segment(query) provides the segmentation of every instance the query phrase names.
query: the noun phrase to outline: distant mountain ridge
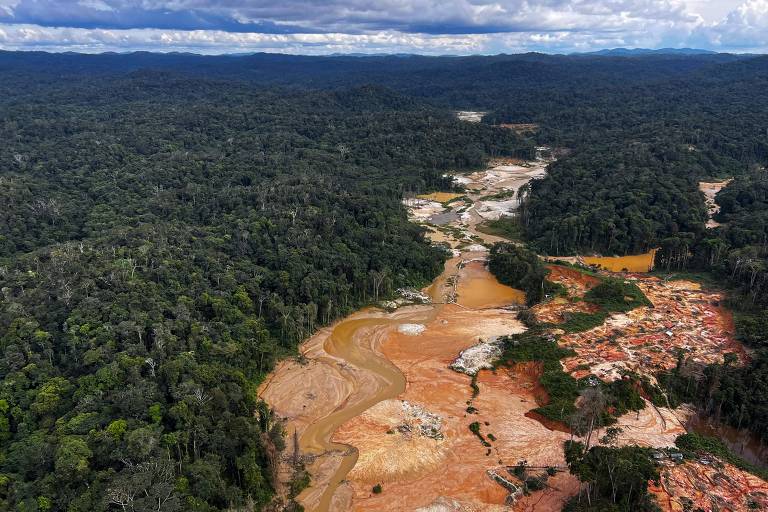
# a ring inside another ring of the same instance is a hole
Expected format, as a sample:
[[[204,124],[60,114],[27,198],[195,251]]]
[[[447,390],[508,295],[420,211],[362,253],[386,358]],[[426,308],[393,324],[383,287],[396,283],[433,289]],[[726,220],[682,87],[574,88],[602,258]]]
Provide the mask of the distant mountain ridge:
[[[636,48],[621,48],[606,49],[590,52],[585,52],[575,53],[571,55],[625,56],[654,55],[670,54],[671,55],[711,55],[719,53],[715,51],[702,49],[688,48],[664,48],[658,49]]]

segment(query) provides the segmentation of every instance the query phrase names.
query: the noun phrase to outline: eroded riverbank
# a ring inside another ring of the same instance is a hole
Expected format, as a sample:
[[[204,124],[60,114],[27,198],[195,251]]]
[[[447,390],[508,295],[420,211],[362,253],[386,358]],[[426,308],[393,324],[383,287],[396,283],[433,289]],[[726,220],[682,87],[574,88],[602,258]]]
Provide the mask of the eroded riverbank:
[[[475,378],[452,368],[459,354],[503,335],[524,331],[513,306],[524,302],[524,293],[499,284],[484,266],[489,245],[504,238],[478,232],[480,223],[514,212],[526,182],[543,175],[547,162],[495,162],[488,170],[456,178],[467,187],[467,194],[434,194],[406,201],[411,219],[429,227],[431,241],[448,246],[453,253],[442,272],[424,292],[433,304],[406,306],[390,312],[374,308],[362,310],[317,333],[301,346],[302,361],[283,362],[259,392],[285,424],[288,436],[297,439],[296,460],[303,461],[313,481],[296,499],[309,511],[344,510],[505,510],[512,489],[503,483],[509,468],[524,460],[538,470],[558,468],[545,490],[526,496],[516,494],[515,510],[557,511],[579,488],[576,479],[565,470],[561,442],[571,436],[563,426],[550,424],[531,411],[547,401],[534,366],[480,370]],[[721,294],[700,291],[694,283],[662,281],[654,277],[623,273],[623,277],[635,280],[654,305],[610,316],[604,324],[590,331],[563,336],[559,343],[574,349],[576,355],[563,361],[564,369],[576,377],[592,374],[611,381],[627,369],[646,375],[675,364],[676,356],[665,344],[691,352],[692,357],[707,363],[718,359],[724,349],[744,355],[734,338],[729,314],[720,307]],[[622,432],[617,443],[659,447],[670,446],[685,427],[688,412],[647,405],[644,410],[618,418]],[[570,313],[590,306],[578,298],[600,280],[567,267],[554,265],[549,278],[565,286],[572,298],[551,300],[534,309],[541,321],[560,322]],[[605,266],[612,270],[647,270],[651,253],[627,259],[610,259]],[[680,503],[681,497],[670,490],[663,503]],[[283,482],[290,480],[290,471],[284,467]],[[294,458],[292,445],[285,459]]]

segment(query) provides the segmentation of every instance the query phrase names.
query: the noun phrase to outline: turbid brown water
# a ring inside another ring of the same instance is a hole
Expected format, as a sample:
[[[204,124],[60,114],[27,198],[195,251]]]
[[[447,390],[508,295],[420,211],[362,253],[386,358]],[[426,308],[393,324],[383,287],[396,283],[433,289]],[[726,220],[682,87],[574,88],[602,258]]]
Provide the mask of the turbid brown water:
[[[358,416],[377,403],[399,396],[405,391],[406,381],[401,371],[378,351],[378,346],[388,333],[405,323],[429,323],[438,315],[442,304],[420,307],[411,314],[383,315],[377,310],[370,310],[370,316],[357,314],[336,324],[322,346],[325,353],[373,376],[372,383],[367,383],[363,398],[346,400],[331,413],[309,424],[300,437],[299,444],[302,453],[317,455],[332,453],[343,453],[340,463],[333,473],[313,510],[324,512],[331,509],[334,494],[358,460],[358,450],[352,446],[332,441],[332,436],[342,424]],[[473,261],[459,269],[460,257],[448,261],[444,272],[434,280],[431,289],[443,287],[450,276],[458,277],[460,296],[458,302],[463,306],[475,309],[501,306],[524,301],[524,293],[501,284],[487,271],[482,261]],[[309,489],[297,498],[303,503],[313,489]]]
[[[473,261],[465,265],[462,271],[462,278],[457,285],[457,301],[460,305],[471,308],[501,307],[512,304],[525,304],[525,292],[503,285],[485,269],[485,263],[481,261]]]
[[[718,438],[734,453],[749,462],[764,469],[768,469],[768,445],[762,442],[757,434],[752,434],[746,430],[739,430],[724,424],[718,424],[711,419],[701,415],[695,414],[689,418],[685,427],[694,432],[704,435]]]
[[[588,265],[597,265],[601,268],[614,272],[620,272],[624,271],[635,272],[647,272],[653,269],[655,259],[656,249],[652,249],[646,253],[635,255],[615,257],[583,257],[584,262]]]
[[[372,347],[360,342],[368,331],[389,328],[415,320],[428,321],[435,313],[438,306],[434,306],[416,318],[394,319],[385,317],[365,318],[357,318],[343,321],[336,325],[331,334],[325,342],[324,349],[329,355],[339,358],[374,375],[376,380],[376,387],[367,390],[367,397],[352,404],[344,404],[331,414],[308,426],[301,437],[300,446],[303,453],[320,454],[336,451],[344,452],[341,463],[326,487],[315,510],[322,512],[329,510],[334,493],[356,462],[358,457],[357,449],[351,446],[330,441],[333,433],[344,423],[385,399],[394,398],[405,390],[406,381],[401,371]]]

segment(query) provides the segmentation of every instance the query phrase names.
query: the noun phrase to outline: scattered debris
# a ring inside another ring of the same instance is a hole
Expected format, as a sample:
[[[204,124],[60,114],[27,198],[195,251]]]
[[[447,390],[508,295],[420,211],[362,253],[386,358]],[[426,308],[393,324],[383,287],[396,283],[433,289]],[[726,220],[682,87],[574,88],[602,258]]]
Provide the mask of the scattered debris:
[[[728,179],[720,182],[699,182],[699,190],[705,195],[705,205],[707,206],[708,214],[708,220],[706,224],[706,228],[712,228],[720,226],[720,224],[712,218],[719,212],[720,208],[715,201],[715,197],[719,191],[726,187],[733,179]]]
[[[741,361],[746,357],[743,347],[735,341],[731,315],[719,306],[725,298],[722,293],[701,290],[699,284],[686,281],[667,281],[635,273],[632,278],[652,303],[654,307],[640,307],[626,313],[611,315],[603,324],[588,331],[565,334],[559,340],[560,345],[575,350],[576,356],[562,360],[566,370],[578,379],[591,374],[611,382],[630,370],[649,377],[661,370],[673,368],[677,363],[677,354],[681,352],[688,362],[706,364],[722,361],[724,352],[734,352]],[[581,283],[572,275],[576,270],[567,270],[563,267],[551,266],[550,279],[565,285],[571,295],[569,301],[555,300],[532,308],[540,321],[554,321],[570,312],[590,312],[589,306],[579,300],[589,286]]]
[[[513,505],[523,494],[523,489],[519,486],[500,474],[494,470],[488,470],[487,473],[492,480],[493,480],[509,491],[509,494],[506,499],[506,505],[509,506]]]
[[[660,486],[651,485],[649,489],[655,494],[662,509],[666,511],[689,510],[726,510],[737,512],[768,509],[768,483],[761,479],[720,460],[690,461],[680,464],[677,460],[679,454],[672,452],[669,460],[662,460]]]
[[[402,405],[406,420],[405,425],[409,426],[409,431],[412,431],[413,427],[417,427],[416,429],[421,436],[441,441],[444,437],[442,431],[442,419],[437,415],[429,412],[423,407],[417,404],[411,404],[410,402],[403,400]]]
[[[483,341],[461,352],[458,357],[449,367],[455,371],[472,376],[482,369],[493,369],[493,364],[501,355],[502,351],[501,347],[502,343],[498,337],[494,337],[488,340]]]
[[[416,303],[427,304],[431,303],[431,300],[429,296],[423,292],[419,290],[401,288],[396,290],[396,293],[406,300]]]

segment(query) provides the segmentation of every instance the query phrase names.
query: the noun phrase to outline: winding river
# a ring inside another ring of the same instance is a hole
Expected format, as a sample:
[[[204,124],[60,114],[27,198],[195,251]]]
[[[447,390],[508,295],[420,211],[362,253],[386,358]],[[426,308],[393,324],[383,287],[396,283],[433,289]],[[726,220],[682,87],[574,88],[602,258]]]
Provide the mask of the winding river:
[[[324,344],[324,350],[330,355],[366,371],[375,376],[376,386],[367,390],[368,396],[361,400],[350,404],[344,403],[332,413],[307,427],[300,439],[301,450],[305,453],[320,454],[337,451],[343,453],[341,462],[320,498],[318,506],[315,510],[323,512],[329,510],[334,493],[359,458],[357,449],[351,446],[331,441],[332,434],[344,423],[357,416],[380,401],[398,396],[405,390],[406,383],[405,378],[400,370],[376,351],[375,347],[358,342],[372,331],[380,332],[416,318],[397,319],[376,317],[378,318],[359,318],[344,320],[337,324]],[[426,311],[427,315],[417,320],[428,321],[428,317],[434,314],[435,306]]]
[[[383,400],[395,398],[406,390],[406,380],[402,372],[379,352],[379,347],[388,334],[403,324],[413,323],[426,324],[436,317],[447,297],[458,295],[457,304],[468,309],[481,309],[485,307],[497,307],[524,301],[524,293],[499,284],[485,269],[484,254],[475,248],[464,248],[460,255],[449,260],[444,270],[425,291],[432,298],[433,304],[403,308],[388,314],[373,308],[359,311],[309,339],[303,346],[303,351],[314,364],[309,369],[293,363],[281,364],[260,391],[260,396],[268,402],[279,415],[295,420],[293,428],[298,434],[298,450],[311,461],[324,458],[332,461],[320,469],[310,467],[313,484],[296,498],[309,510],[323,512],[343,507],[333,499],[339,487],[358,460],[358,450],[353,446],[332,441],[333,434],[344,424]],[[482,219],[471,206],[469,221],[463,225],[467,235],[491,244],[500,238],[478,232],[475,228]],[[472,201],[491,191],[486,180],[479,188],[469,195]],[[299,408],[297,402],[316,393],[322,395]],[[323,400],[331,404],[325,409],[315,404]]]

